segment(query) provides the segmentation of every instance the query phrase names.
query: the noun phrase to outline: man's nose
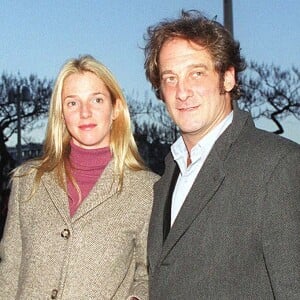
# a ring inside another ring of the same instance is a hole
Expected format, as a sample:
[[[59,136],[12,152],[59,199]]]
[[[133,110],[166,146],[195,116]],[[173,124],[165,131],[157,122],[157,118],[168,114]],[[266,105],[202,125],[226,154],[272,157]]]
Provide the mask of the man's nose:
[[[193,93],[191,88],[189,84],[186,79],[180,79],[179,81],[178,79],[176,90],[176,99],[183,101],[187,100],[188,98],[192,96]]]

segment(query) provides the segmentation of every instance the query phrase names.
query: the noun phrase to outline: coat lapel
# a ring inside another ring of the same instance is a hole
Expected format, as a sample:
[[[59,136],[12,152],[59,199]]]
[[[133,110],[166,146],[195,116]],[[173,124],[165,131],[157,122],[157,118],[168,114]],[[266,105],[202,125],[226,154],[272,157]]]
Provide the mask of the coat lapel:
[[[51,200],[59,213],[66,223],[70,223],[70,215],[69,211],[68,198],[66,193],[64,189],[63,189],[59,186],[58,185],[55,180],[55,176],[53,172],[49,172],[51,173],[46,173],[42,176],[41,181],[41,182],[45,188]]]
[[[74,222],[105,201],[114,195],[117,191],[117,185],[114,180],[113,171],[114,161],[112,160],[108,165],[104,171],[100,179],[96,183],[84,201],[81,203],[71,221]],[[68,197],[65,191],[57,185],[54,179],[54,175],[51,171],[50,173],[45,173],[42,178],[42,182],[48,193],[51,200],[62,217],[65,221],[65,222],[69,223],[71,219],[70,217]]]
[[[100,178],[95,184],[88,195],[80,205],[77,210],[73,217],[73,221],[75,221],[88,213],[96,207],[112,197],[114,195],[117,193],[117,180],[119,179],[114,177],[114,162],[112,159],[103,172]]]

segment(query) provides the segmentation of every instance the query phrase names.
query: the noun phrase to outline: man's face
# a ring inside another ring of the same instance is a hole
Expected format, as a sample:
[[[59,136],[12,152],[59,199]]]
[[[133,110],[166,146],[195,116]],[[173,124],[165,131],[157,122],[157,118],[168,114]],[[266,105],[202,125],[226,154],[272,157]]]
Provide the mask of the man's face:
[[[169,114],[180,129],[185,142],[189,150],[205,135],[226,117],[232,109],[230,96],[228,92],[235,86],[234,68],[225,72],[223,81],[221,83],[219,74],[215,70],[214,63],[208,51],[203,47],[191,42],[179,38],[175,38],[165,42],[162,47],[159,57],[159,64],[161,85],[160,86],[162,97],[165,102]],[[222,83],[224,87],[221,92]]]

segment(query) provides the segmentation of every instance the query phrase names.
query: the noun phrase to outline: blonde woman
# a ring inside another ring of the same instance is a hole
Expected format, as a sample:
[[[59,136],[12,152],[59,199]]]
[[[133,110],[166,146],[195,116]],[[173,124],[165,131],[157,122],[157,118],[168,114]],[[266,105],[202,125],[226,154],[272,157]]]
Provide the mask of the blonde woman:
[[[148,299],[148,281],[146,257],[146,245],[149,217],[152,205],[152,187],[157,176],[146,170],[138,153],[131,130],[129,113],[125,99],[118,84],[109,70],[102,64],[90,56],[84,56],[67,62],[62,68],[55,83],[51,101],[43,156],[38,160],[26,163],[15,171],[6,225],[1,243],[0,292],[0,299]]]

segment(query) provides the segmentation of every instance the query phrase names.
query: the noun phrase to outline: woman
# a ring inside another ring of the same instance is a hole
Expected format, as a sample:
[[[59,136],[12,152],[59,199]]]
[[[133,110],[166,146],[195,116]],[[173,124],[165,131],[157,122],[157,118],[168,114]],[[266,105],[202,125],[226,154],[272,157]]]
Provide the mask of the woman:
[[[78,59],[71,60],[64,65],[57,78],[52,95],[43,157],[39,160],[27,163],[15,171],[13,181],[6,226],[1,244],[0,291],[0,299],[148,299],[146,252],[146,244],[148,224],[152,203],[152,186],[157,177],[152,173],[145,170],[131,132],[129,112],[122,92],[109,70],[89,55]]]

